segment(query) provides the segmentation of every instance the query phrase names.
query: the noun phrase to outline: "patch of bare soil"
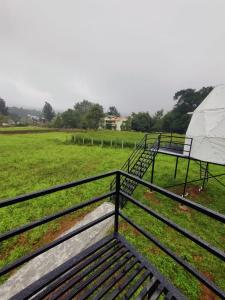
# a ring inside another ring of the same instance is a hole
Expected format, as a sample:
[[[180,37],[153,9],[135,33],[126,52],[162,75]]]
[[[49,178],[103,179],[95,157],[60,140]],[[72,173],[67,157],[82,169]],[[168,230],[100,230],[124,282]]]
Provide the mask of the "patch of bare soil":
[[[6,250],[1,252],[0,256],[0,260],[3,260],[7,258],[16,247],[25,245],[27,243],[27,239],[24,234],[21,234],[15,244],[9,249],[9,248]]]
[[[160,200],[157,198],[155,192],[151,192],[150,190],[147,190],[144,194],[145,199],[150,201],[151,203],[159,205],[160,204],[161,204]]]
[[[225,235],[222,235],[220,239],[221,239],[221,242],[222,240],[225,244]]]
[[[189,194],[191,198],[195,198],[201,193],[202,193],[200,190],[200,188],[196,186],[189,186],[187,189],[187,193]]]
[[[160,253],[160,249],[156,247],[150,247],[149,250],[150,252],[156,255]]]
[[[185,197],[189,199],[195,200],[202,201],[207,204],[208,202],[209,204],[212,200],[209,195],[208,195],[206,191],[201,191],[199,187],[194,185],[188,185],[187,189],[186,190],[187,195]],[[174,187],[169,190],[179,195],[182,195],[183,191],[183,187],[181,186],[177,187]]]
[[[124,222],[121,224],[120,223],[120,228],[121,230],[126,232],[127,231],[131,231],[133,235],[134,234],[135,236],[139,236],[140,234],[140,232],[136,229],[130,226],[128,223]]]
[[[182,204],[179,204],[178,207],[179,210],[183,212],[190,212],[190,208]]]
[[[71,228],[77,223],[82,220],[87,213],[87,212],[84,213],[80,212],[79,214],[77,213],[73,216],[63,217],[59,222],[56,230],[54,230],[50,229],[43,237],[40,242],[37,246],[38,248],[43,245],[48,243],[54,240],[58,237],[62,235],[63,233]]]
[[[194,199],[198,197],[202,192],[201,192],[199,187],[192,185],[188,185],[186,189],[187,197],[190,198]],[[183,186],[178,186],[180,187],[174,187],[170,189],[173,192],[179,195],[182,195],[183,193]]]
[[[57,229],[53,230],[51,227],[48,231],[38,242],[33,245],[32,246],[32,251],[33,251],[46,244],[51,242],[68,230],[72,227],[84,217],[88,212],[87,211],[84,213],[76,213],[76,214],[61,218],[62,219],[57,222]],[[29,242],[28,237],[27,238],[26,234],[21,234],[18,238],[15,244],[9,249],[8,250],[1,253],[0,258],[2,260],[7,258],[16,247],[25,245],[30,243]]]
[[[174,210],[174,212],[181,214],[181,213],[190,215],[191,217],[192,211],[190,207],[189,209],[189,207],[182,204],[176,204]]]
[[[208,288],[205,285],[201,284],[201,294],[199,300],[214,300],[218,299],[216,295]],[[209,280],[213,280],[213,276],[209,273],[205,272],[204,274]]]
[[[203,258],[203,256],[201,255],[193,255],[193,257],[194,261],[198,262],[202,262]]]

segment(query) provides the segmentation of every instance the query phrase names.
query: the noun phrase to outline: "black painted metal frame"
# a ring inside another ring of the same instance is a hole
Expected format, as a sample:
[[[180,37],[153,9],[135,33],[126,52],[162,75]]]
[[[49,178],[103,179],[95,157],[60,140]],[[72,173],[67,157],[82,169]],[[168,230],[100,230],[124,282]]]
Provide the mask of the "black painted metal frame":
[[[220,164],[214,163],[210,163],[198,160],[192,157],[191,158],[191,153],[193,138],[183,137],[175,135],[172,133],[168,134],[159,134],[160,146],[158,152],[166,155],[175,156],[176,158],[174,173],[174,178],[176,178],[178,166],[179,159],[187,159],[187,164],[184,182],[176,183],[165,187],[166,189],[177,186],[183,185],[183,196],[187,195],[186,194],[187,184],[195,182],[203,181],[200,190],[204,190],[205,186],[209,179],[213,179],[217,181],[221,185],[225,188],[225,184],[217,178],[220,177],[225,176],[225,173],[216,174],[212,174],[209,170],[209,165],[225,166]],[[196,179],[188,180],[190,165],[191,161],[195,162],[200,168],[200,177]],[[175,141],[181,139],[180,143]],[[185,139],[185,142],[181,141]],[[176,146],[178,147],[176,150]]]
[[[185,176],[185,179],[183,183],[183,194],[181,195],[185,196],[186,192],[187,184],[188,180],[189,168],[190,168],[191,152],[193,140],[192,138],[184,137],[186,138],[175,135],[171,133],[170,135],[166,134],[160,134],[159,137],[160,142],[159,149],[159,153],[165,154],[172,155],[176,156],[176,161],[174,174],[174,178],[176,178],[177,171],[178,165],[179,157],[185,158],[187,160],[187,164]],[[179,140],[179,142],[176,141]],[[175,186],[177,185],[172,185]]]
[[[110,192],[77,205],[63,211],[41,219],[41,220],[30,223],[0,235],[1,242],[46,223],[113,196],[115,200],[115,210],[69,233],[4,267],[0,271],[0,276],[4,275],[50,249],[78,234],[107,219],[114,216],[114,233],[110,236],[94,245],[58,268],[54,270],[18,294],[12,299],[28,299],[37,292],[41,291],[41,293],[36,295],[36,299],[42,299],[40,295],[46,294],[46,291],[50,291],[52,286],[57,288],[65,282],[66,286],[62,288],[62,292],[67,291],[77,284],[77,279],[68,282],[68,270],[72,274],[80,272],[81,265],[89,270],[88,274],[93,271],[93,267],[89,266],[88,260],[94,261],[96,266],[101,265],[100,271],[96,271],[83,285],[78,284],[78,292],[86,288],[92,280],[96,279],[97,284],[90,288],[81,295],[81,299],[85,299],[95,291],[97,287],[102,286],[103,290],[99,294],[104,296],[109,289],[114,288],[108,299],[114,299],[136,278],[136,282],[129,289],[126,295],[133,295],[147,279],[147,283],[141,291],[138,299],[143,299],[146,295],[150,300],[153,293],[159,295],[164,292],[166,299],[184,299],[184,296],[175,288],[148,262],[132,247],[125,240],[119,233],[119,224],[120,218],[127,222],[157,246],[198,280],[221,298],[225,300],[225,291],[223,291],[191,265],[154,237],[151,232],[145,230],[125,215],[122,211],[119,203],[121,196],[126,198],[131,203],[175,230],[210,253],[225,262],[225,253],[175,223],[167,218],[151,209],[125,193],[120,189],[121,181],[121,177],[126,177],[152,190],[156,191],[172,200],[185,205],[224,224],[225,224],[225,216],[201,205],[184,198],[123,171],[113,171],[107,173],[62,185],[57,186],[44,190],[0,202],[0,208],[16,204],[59,191],[108,177],[115,176],[116,180],[116,189]],[[119,261],[117,267],[116,262],[121,258],[126,260],[133,259],[123,272],[118,274],[115,280],[107,281],[115,270],[116,273],[123,262]],[[123,286],[118,288],[116,285],[125,271],[129,275],[123,282]],[[97,278],[104,272],[113,265],[111,272],[104,273],[104,280]],[[76,289],[69,292],[67,299],[73,299]],[[138,262],[138,266],[130,275],[129,271]],[[98,250],[107,257],[101,257],[100,262],[97,260],[100,256]],[[114,258],[109,261],[107,259],[113,256]],[[75,267],[79,260],[79,267]],[[83,277],[87,273],[81,273]],[[120,248],[122,253],[118,252]],[[128,256],[123,257],[126,253]]]
[[[143,178],[143,175],[151,165],[151,173],[150,182],[153,183],[154,178],[155,164],[155,160],[158,153],[163,154],[176,156],[176,162],[175,169],[174,178],[176,178],[179,156],[187,160],[187,164],[184,182],[180,183],[183,185],[183,195],[185,195],[188,181],[188,176],[190,164],[191,157],[190,157],[192,146],[193,139],[191,138],[181,136],[172,133],[168,134],[164,133],[158,133],[157,137],[152,135],[151,133],[147,133],[137,145],[125,163],[122,165],[121,170],[129,173],[134,175],[138,175],[135,172],[135,166],[140,163],[139,161],[143,154],[149,153],[153,154],[148,158],[148,164],[147,168],[144,173],[141,174],[140,178]],[[125,190],[128,188],[129,189],[129,182],[127,187],[126,183],[127,179],[123,177],[120,185],[125,186]],[[135,182],[131,182],[131,187],[130,191],[129,191],[125,191],[130,195],[132,194],[135,188],[133,186]],[[110,190],[113,190],[115,187],[115,178],[110,185]],[[126,201],[124,197],[123,205],[125,205]],[[176,184],[171,186],[175,186],[181,184]],[[141,167],[138,168],[141,169]]]
[[[191,149],[192,147],[192,143],[193,139],[192,138],[180,136],[172,133],[168,134],[162,133],[160,133],[158,137],[159,143],[159,149],[161,150],[165,150],[172,153],[182,154],[182,155],[187,157],[190,156]]]

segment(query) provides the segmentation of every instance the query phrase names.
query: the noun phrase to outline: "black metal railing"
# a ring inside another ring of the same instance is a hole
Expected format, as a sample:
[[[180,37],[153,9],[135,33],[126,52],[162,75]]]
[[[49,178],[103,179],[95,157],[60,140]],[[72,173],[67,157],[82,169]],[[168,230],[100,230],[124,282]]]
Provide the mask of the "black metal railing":
[[[61,217],[77,211],[85,207],[116,195],[116,191],[112,191],[105,194],[82,203],[62,211],[43,218],[20,227],[9,231],[0,235],[0,243],[14,236],[16,236],[27,231],[57,219]],[[42,247],[30,254],[26,255],[12,263],[0,269],[0,276],[4,275],[35,257],[60,244],[65,241],[82,232],[115,214],[116,213],[112,212],[78,229],[73,231],[54,241]],[[96,176],[87,178],[69,183],[61,185],[56,186],[51,188],[40,191],[17,197],[8,200],[0,201],[0,208],[9,206],[36,198],[53,193],[64,190],[98,180],[117,174],[117,170],[112,172],[106,173]]]
[[[162,150],[169,151],[167,152],[172,152],[185,155],[185,156],[189,156],[191,151],[192,145],[192,138],[181,136],[172,133],[168,134],[163,134],[162,132],[159,136],[160,143],[159,148]]]
[[[225,291],[223,291],[186,261],[180,257],[163,244],[150,233],[136,224],[129,218],[119,211],[119,215],[127,222],[152,242],[164,252],[172,258],[186,270],[211,290],[218,296],[225,300]],[[145,205],[142,204],[131,196],[126,194],[121,191],[120,194],[132,203],[157,219],[174,229],[185,237],[192,241],[213,255],[225,262],[225,252],[211,245],[207,242],[178,225],[176,223],[161,215]],[[132,175],[121,171],[120,173],[124,176],[136,181],[140,184],[148,188],[168,197],[170,199],[187,206],[224,224],[225,224],[225,215],[221,214],[194,202],[169,191],[164,189],[157,186]]]
[[[120,232],[120,217],[127,222],[141,233],[148,239],[179,264],[187,271],[216,294],[223,299],[225,298],[225,292],[222,290],[186,261],[175,253],[168,247],[166,246],[149,231],[147,231],[141,227],[124,214],[120,207],[120,197],[122,196],[148,214],[154,217],[175,230],[210,253],[225,262],[225,252],[213,246],[199,237],[193,234],[157,212],[125,193],[121,189],[121,178],[126,177],[138,183],[167,197],[172,200],[185,205],[221,223],[225,224],[225,215],[221,214],[185,198],[179,196],[175,194],[123,171],[118,170],[92,177],[53,187],[48,189],[2,201],[0,203],[0,208],[9,206],[36,198],[63,190],[99,180],[108,177],[114,176],[116,184],[115,190],[94,198],[85,202],[49,216],[45,217],[40,220],[30,223],[0,235],[1,242],[44,224],[100,201],[114,196],[115,202],[115,210],[79,228],[74,230],[29,254],[26,255],[0,269],[0,276],[7,274],[12,270],[20,266],[29,261],[33,258],[43,253],[80,233],[105,220],[110,217],[114,216],[114,237]]]
[[[170,134],[159,133],[155,134],[149,133],[144,135],[144,136],[127,160],[120,169],[130,174],[143,178],[143,177],[151,165],[152,167],[151,182],[153,182],[155,157],[159,152],[164,153],[176,155],[181,155],[190,159],[190,155],[192,146],[192,138],[185,137],[170,133]],[[126,178],[127,177],[121,177],[121,188],[127,195],[132,195],[138,184],[136,182]],[[110,190],[114,190],[116,183],[114,178],[110,185]],[[120,196],[121,200],[121,208],[126,204],[126,198]],[[184,186],[184,195],[186,188],[186,183]]]
[[[127,160],[122,166],[120,169],[124,171],[132,174],[132,170],[134,170],[136,165],[140,160],[145,151],[151,152],[152,153],[152,157],[148,159],[154,160],[153,159],[157,154],[160,144],[160,135],[156,136],[152,136],[151,134],[145,134],[141,141],[137,144],[135,148]],[[110,190],[116,189],[115,188],[116,183],[115,179],[111,182],[110,186]],[[125,183],[126,179],[124,176],[121,180],[121,187]],[[150,160],[146,167],[146,171],[152,162]],[[135,186],[132,191],[132,193],[135,188]]]
[[[130,172],[137,162],[144,151],[153,151],[157,156],[159,149],[168,151],[169,152],[173,152],[181,154],[185,154],[185,156],[190,156],[192,145],[192,138],[177,135],[172,133],[168,134],[160,133],[156,135],[149,133],[145,134],[141,141],[137,144],[135,148],[125,163],[121,166],[120,170],[130,173]],[[115,180],[113,180],[110,186],[111,191],[115,186]]]

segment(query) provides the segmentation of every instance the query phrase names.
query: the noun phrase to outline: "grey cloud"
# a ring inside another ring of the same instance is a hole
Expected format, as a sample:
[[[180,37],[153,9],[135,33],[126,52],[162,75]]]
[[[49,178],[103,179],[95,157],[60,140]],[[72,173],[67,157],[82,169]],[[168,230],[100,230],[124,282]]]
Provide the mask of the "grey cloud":
[[[106,108],[110,105],[115,105],[124,113],[135,111],[147,110],[153,112],[160,108],[169,109],[173,106],[172,97],[177,90],[190,87],[199,88],[203,86],[225,83],[225,2],[221,0],[154,0],[32,0],[0,0],[0,97],[6,98],[7,104],[40,108],[45,100],[49,100],[56,109],[62,110],[73,106],[75,101],[86,99],[99,102]]]

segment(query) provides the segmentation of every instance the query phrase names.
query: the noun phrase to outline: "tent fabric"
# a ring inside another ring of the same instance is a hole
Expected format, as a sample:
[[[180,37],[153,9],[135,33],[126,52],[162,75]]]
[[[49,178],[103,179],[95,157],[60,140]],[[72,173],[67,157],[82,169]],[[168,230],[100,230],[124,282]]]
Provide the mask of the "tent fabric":
[[[189,126],[186,133],[186,137],[193,139],[192,143],[192,147],[190,155],[192,158],[207,162],[225,165],[225,85],[214,87],[214,89],[211,92],[205,99],[196,109],[193,113]],[[185,141],[188,143],[188,140]]]

